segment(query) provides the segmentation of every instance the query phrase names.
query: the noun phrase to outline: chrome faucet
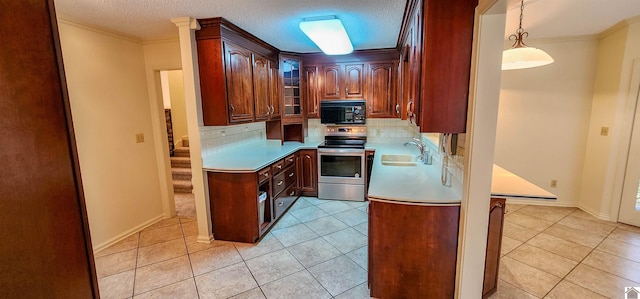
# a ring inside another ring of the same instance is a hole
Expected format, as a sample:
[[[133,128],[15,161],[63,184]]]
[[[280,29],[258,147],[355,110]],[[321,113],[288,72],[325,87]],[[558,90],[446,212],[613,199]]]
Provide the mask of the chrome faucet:
[[[415,146],[419,149],[420,153],[419,157],[421,161],[425,164],[431,164],[430,150],[429,149],[424,142],[419,139],[415,138],[412,139],[414,140],[403,143],[405,147],[406,146],[410,144]]]

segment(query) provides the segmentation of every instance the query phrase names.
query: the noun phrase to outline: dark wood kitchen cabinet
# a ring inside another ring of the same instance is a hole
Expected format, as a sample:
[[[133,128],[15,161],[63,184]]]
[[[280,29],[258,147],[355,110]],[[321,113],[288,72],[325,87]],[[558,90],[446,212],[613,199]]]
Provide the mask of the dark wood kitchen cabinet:
[[[401,40],[403,60],[402,94],[406,109],[404,116],[410,118],[414,113],[421,132],[464,133],[466,129],[467,107],[468,102],[474,15],[478,0],[411,0],[407,6],[408,17],[406,17],[401,30]]]
[[[298,182],[299,178],[298,155],[295,153],[273,163],[255,172],[246,173],[208,172],[209,194],[214,239],[250,243],[254,243],[267,233],[273,225],[281,216],[295,201],[299,197]],[[264,191],[266,198],[261,201],[260,196]]]
[[[313,149],[305,149],[299,151],[300,161],[300,181],[299,188],[302,195],[307,196],[317,196],[318,192],[317,154],[317,150]]]
[[[274,112],[275,106],[273,101],[279,102],[279,95],[275,101],[270,88],[272,76],[270,62],[277,60],[279,51],[275,48],[222,18],[212,18],[210,19],[198,19],[202,29],[196,31],[196,36],[202,105],[203,120],[205,126],[221,126],[269,119]]]
[[[485,267],[483,285],[483,290],[482,294],[483,298],[487,298],[497,291],[498,278],[501,250],[501,245],[504,222],[504,215],[506,212],[506,199],[502,198],[491,198],[489,217],[486,254]]]
[[[367,65],[367,95],[366,99],[367,105],[367,117],[376,118],[395,117],[399,114],[400,110],[396,103],[396,92],[397,68],[395,62],[369,62]]]
[[[281,116],[280,111],[280,86],[281,84],[279,78],[279,64],[275,61],[269,60],[269,91],[270,95],[269,99],[271,110],[269,114],[269,119],[272,120],[280,119]]]
[[[377,298],[454,298],[455,287],[458,234],[460,206],[434,205],[424,205],[412,203],[381,201],[369,198],[368,279],[370,290],[370,296]],[[411,228],[411,232],[407,233],[407,228]]]
[[[267,120],[271,112],[270,87],[270,75],[269,60],[262,56],[253,53],[252,57],[253,67],[252,65],[253,88],[253,101],[255,109],[255,121]]]
[[[322,99],[363,99],[365,94],[365,69],[363,63],[340,63],[342,64],[328,65],[322,65],[322,88]]]
[[[314,65],[305,65],[303,69],[304,89],[303,97],[305,101],[305,117],[310,118],[319,118],[319,99],[318,70],[318,66]]]

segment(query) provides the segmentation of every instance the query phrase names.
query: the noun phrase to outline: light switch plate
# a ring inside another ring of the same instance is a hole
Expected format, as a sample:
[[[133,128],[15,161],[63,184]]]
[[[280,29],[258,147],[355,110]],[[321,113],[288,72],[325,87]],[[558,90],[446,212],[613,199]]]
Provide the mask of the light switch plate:
[[[136,135],[136,143],[143,143],[144,141],[144,135],[143,133],[139,133],[137,134]]]
[[[608,136],[609,127],[601,127],[601,130],[600,135],[604,136]]]

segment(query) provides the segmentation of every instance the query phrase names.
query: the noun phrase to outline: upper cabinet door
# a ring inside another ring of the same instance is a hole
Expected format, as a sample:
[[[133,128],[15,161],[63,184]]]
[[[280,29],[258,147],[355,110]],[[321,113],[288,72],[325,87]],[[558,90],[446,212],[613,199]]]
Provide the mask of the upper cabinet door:
[[[227,90],[227,97],[229,108],[229,123],[252,121],[254,119],[253,90],[251,56],[251,52],[228,42],[224,42],[225,56],[225,66]]]
[[[369,76],[367,82],[368,94],[366,99],[367,103],[367,115],[370,117],[394,117],[397,112],[395,108],[396,102],[395,91],[396,69],[394,62],[372,62],[368,64],[368,72]]]
[[[322,67],[323,88],[322,89],[322,99],[342,99],[341,92],[340,71],[341,67],[338,65],[326,65]]]
[[[305,113],[307,118],[319,118],[319,109],[318,86],[318,66],[304,66],[304,97],[306,101]]]
[[[253,54],[253,92],[255,107],[255,120],[266,120],[269,116],[271,112],[271,108],[269,86],[269,80],[270,72],[268,62],[266,58],[256,54]]]
[[[283,85],[284,89],[283,91],[284,117],[295,117],[302,116],[302,108],[300,76],[300,68],[301,64],[300,60],[289,57],[282,57],[282,63]]]
[[[365,83],[364,68],[364,64],[345,64],[344,67],[344,98],[363,99],[365,92],[364,89]]]
[[[270,72],[269,77],[269,87],[271,112],[269,116],[271,120],[272,119],[280,119],[280,85],[279,76],[278,63],[274,61],[269,61],[269,68]]]

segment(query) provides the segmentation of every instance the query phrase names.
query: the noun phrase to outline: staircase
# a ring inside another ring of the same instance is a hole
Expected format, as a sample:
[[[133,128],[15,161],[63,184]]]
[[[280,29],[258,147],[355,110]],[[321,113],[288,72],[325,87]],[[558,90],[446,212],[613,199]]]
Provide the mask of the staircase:
[[[192,177],[191,170],[190,156],[188,144],[187,143],[187,147],[182,147],[176,148],[174,152],[174,156],[170,158],[171,160],[172,174],[174,193],[184,193],[188,194],[192,193],[193,186],[191,180]]]

